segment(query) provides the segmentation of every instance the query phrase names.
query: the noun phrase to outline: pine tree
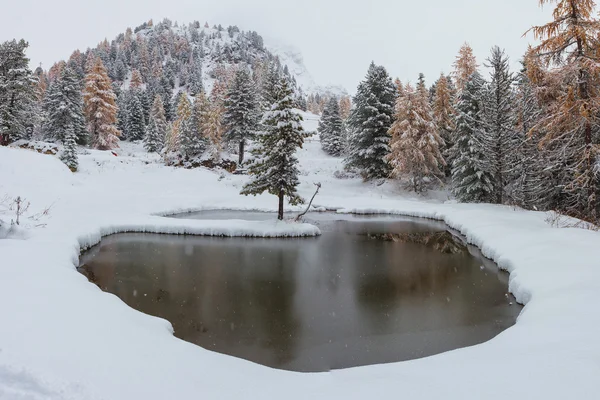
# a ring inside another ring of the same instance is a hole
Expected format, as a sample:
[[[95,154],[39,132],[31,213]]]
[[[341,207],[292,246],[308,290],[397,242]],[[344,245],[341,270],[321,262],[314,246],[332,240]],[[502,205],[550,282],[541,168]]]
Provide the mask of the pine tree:
[[[305,136],[301,123],[303,118],[293,110],[293,94],[285,79],[280,79],[280,83],[275,91],[275,101],[269,111],[265,112],[262,123],[266,131],[259,134],[257,146],[253,151],[255,159],[250,162],[249,171],[253,179],[245,185],[241,193],[245,195],[257,195],[266,192],[279,197],[278,217],[279,221],[283,219],[284,205],[284,198],[287,197],[289,203],[293,205],[304,202],[295,189],[299,184],[298,173],[298,161],[295,154],[298,148],[302,148]]]
[[[83,103],[80,84],[74,71],[70,67],[66,67],[61,71],[61,75],[51,83],[44,101],[44,105],[47,115],[44,125],[44,130],[49,138],[61,141],[66,145],[66,140],[73,135],[76,142],[83,145],[88,143],[88,134],[85,125],[85,119],[83,111]]]
[[[267,66],[261,89],[261,95],[263,106],[263,108],[268,110],[271,106],[271,105],[275,103],[280,79],[280,74],[275,63],[271,62]]]
[[[542,116],[542,109],[536,96],[535,91],[528,76],[529,70],[535,60],[527,55],[523,63],[524,67],[519,74],[517,78],[515,106],[516,112],[516,124],[519,140],[519,144],[511,161],[514,166],[514,170],[511,187],[509,189],[510,198],[522,207],[527,209],[546,210],[553,208],[556,204],[557,183],[554,178],[557,174],[552,170],[547,150],[538,148],[539,135],[532,135],[532,128],[538,124]]]
[[[351,131],[349,138],[349,154],[346,160],[347,166],[359,169],[365,179],[388,178],[390,167],[385,158],[390,152],[389,142],[390,138],[388,131],[392,123],[396,93],[396,88],[384,67],[376,66],[373,62],[370,66],[365,80],[358,86],[357,93],[353,101],[356,107],[352,110],[349,120],[349,124]]]
[[[144,112],[140,98],[140,91],[138,89],[132,91],[129,96],[127,124],[128,140],[140,140],[144,137],[146,128],[145,123]]]
[[[479,73],[475,72],[467,82],[458,99],[456,107],[456,128],[453,134],[453,146],[451,150],[451,157],[453,161],[451,174],[453,187],[452,192],[460,202],[485,202],[490,200],[493,189],[492,179],[484,167],[484,151],[481,143],[482,129],[482,99],[485,88],[485,82]]]
[[[544,135],[541,145],[553,150],[555,162],[563,162],[562,169],[567,171],[568,177],[564,185],[564,198],[560,208],[574,215],[595,222],[600,221],[600,171],[595,165],[600,154],[600,146],[594,139],[594,131],[598,128],[597,117],[600,113],[600,66],[597,61],[598,51],[597,39],[600,35],[600,22],[595,17],[595,2],[591,0],[539,0],[542,6],[548,3],[557,3],[553,16],[554,20],[542,26],[536,26],[531,29],[535,38],[542,42],[532,50],[541,60],[545,67],[553,69],[548,73],[561,89],[556,96],[547,106],[548,115],[533,129]]]
[[[148,124],[144,141],[144,147],[149,152],[153,152],[160,153],[165,145],[165,140],[167,135],[168,127],[164,113],[164,109],[162,103],[162,99],[159,94],[155,97],[150,115],[150,120]]]
[[[454,64],[453,65],[455,69],[454,73],[453,73],[456,84],[456,87],[459,93],[463,90],[467,82],[473,74],[477,71],[478,66],[474,55],[473,50],[467,42],[461,48]]]
[[[24,54],[29,44],[23,40],[12,40],[0,44],[0,145],[7,145],[12,141],[28,135],[27,131],[30,127],[29,111],[35,100],[35,90],[36,80],[28,66],[29,60]]]
[[[204,91],[202,76],[202,65],[201,61],[196,61],[191,65],[190,78],[189,76],[188,86],[191,96],[195,96]]]
[[[84,109],[92,142],[93,147],[100,150],[109,150],[118,146],[120,132],[115,125],[116,123],[117,107],[115,103],[115,95],[112,88],[112,84],[101,59],[97,58],[88,72],[85,77],[84,100]]]
[[[493,194],[492,201],[498,204],[503,204],[505,199],[504,190],[512,170],[511,159],[519,143],[514,130],[515,120],[513,111],[514,99],[512,87],[514,79],[509,70],[509,61],[502,49],[495,45],[485,67],[491,68],[490,74],[491,80],[489,85],[484,92],[482,120],[482,126],[484,133],[481,138],[481,143],[486,156],[484,166],[492,178],[493,188]]]
[[[78,158],[76,150],[76,140],[77,136],[73,129],[73,126],[69,127],[64,135],[63,144],[64,144],[64,148],[60,158],[67,166],[72,172],[76,172],[78,168]]]
[[[392,168],[392,176],[399,178],[408,178],[411,188],[416,192],[422,192],[428,182],[443,175],[441,168],[445,165],[440,149],[443,143],[433,119],[428,99],[428,92],[423,84],[417,92],[408,84],[403,91],[403,95],[397,98],[395,120],[390,129],[391,141],[391,153],[386,157]]]
[[[204,131],[202,123],[204,116],[204,110],[205,104],[196,105],[195,102],[191,108],[189,118],[185,118],[181,123],[179,135],[180,135],[180,139],[179,139],[181,152],[185,160],[189,161],[203,154],[207,145],[207,140],[204,136]],[[196,101],[200,100],[202,102],[201,96],[197,96]]]
[[[259,104],[257,96],[255,92],[251,76],[247,69],[243,68],[239,68],[236,72],[228,91],[224,104],[224,108],[223,123],[225,127],[225,132],[224,136],[227,141],[237,143],[239,148],[239,165],[243,165],[245,147],[247,140],[253,137],[258,128],[259,116]]]
[[[330,155],[339,156],[344,152],[345,146],[343,121],[340,116],[339,104],[336,98],[332,97],[323,112],[318,128],[322,149]]]
[[[121,133],[120,140],[127,140],[130,136],[128,129],[129,101],[130,91],[123,90],[118,94],[116,103],[118,108],[117,113],[117,127]]]
[[[454,101],[448,83],[447,77],[442,74],[435,85],[435,93],[432,106],[433,118],[439,133],[443,140],[443,145],[441,149],[443,154],[448,157],[449,150],[452,146],[452,133],[455,129],[454,112]],[[448,159],[447,164],[446,175],[450,175],[450,165],[452,161]]]

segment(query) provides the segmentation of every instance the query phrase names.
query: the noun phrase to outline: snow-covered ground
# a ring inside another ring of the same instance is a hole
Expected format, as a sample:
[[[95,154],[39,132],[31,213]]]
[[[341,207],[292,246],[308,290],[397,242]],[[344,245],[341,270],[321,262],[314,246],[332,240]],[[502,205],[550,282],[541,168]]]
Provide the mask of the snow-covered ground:
[[[413,361],[314,374],[305,374],[276,370],[206,350],[173,337],[169,322],[133,310],[113,295],[104,293],[75,270],[80,248],[97,242],[101,235],[124,230],[227,234],[316,234],[315,227],[290,224],[169,220],[157,216],[186,210],[231,209],[276,210],[275,196],[244,197],[237,194],[247,177],[199,169],[187,170],[163,167],[156,156],[145,154],[139,145],[124,144],[117,157],[108,152],[91,151],[80,157],[80,172],[73,174],[56,158],[26,150],[0,148],[0,198],[22,196],[32,203],[22,223],[29,228],[0,243],[0,399],[370,399],[600,399],[600,262],[597,256],[600,234],[589,230],[552,228],[545,220],[545,214],[492,205],[465,205],[448,202],[445,192],[434,193],[427,199],[405,193],[394,183],[364,183],[357,178],[337,179],[333,174],[341,168],[341,161],[322,154],[317,141],[309,140],[300,152],[302,176],[301,194],[310,198],[316,181],[323,185],[315,204],[342,212],[386,212],[442,219],[458,230],[510,273],[510,291],[526,306],[515,325],[487,343]],[[316,116],[305,115],[307,129],[316,130]]]

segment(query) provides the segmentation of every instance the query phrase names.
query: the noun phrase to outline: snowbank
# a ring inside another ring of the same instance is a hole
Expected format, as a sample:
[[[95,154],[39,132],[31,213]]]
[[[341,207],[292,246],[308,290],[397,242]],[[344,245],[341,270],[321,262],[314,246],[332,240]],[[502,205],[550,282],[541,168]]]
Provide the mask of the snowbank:
[[[308,198],[314,191],[313,181],[324,184],[316,200],[317,206],[342,212],[403,214],[444,220],[510,273],[510,290],[526,305],[515,326],[483,344],[409,362],[363,367],[320,374],[302,374],[269,369],[246,361],[211,352],[174,338],[169,322],[137,312],[112,295],[102,292],[75,270],[80,247],[95,244],[102,235],[128,230],[182,233],[265,235],[318,234],[315,227],[272,222],[174,220],[157,217],[173,211],[216,209],[275,210],[275,196],[244,197],[237,195],[247,176],[220,175],[204,169],[186,170],[163,167],[154,156],[142,153],[138,145],[124,144],[117,156],[93,151],[80,157],[80,172],[72,175],[56,158],[22,150],[0,148],[0,194],[27,196],[35,210],[53,205],[44,227],[30,228],[27,240],[0,240],[0,399],[193,399],[363,399],[367,398],[454,399],[597,399],[600,395],[600,263],[597,256],[600,234],[592,231],[554,228],[545,223],[545,214],[499,206],[444,203],[447,194],[440,190],[427,199],[403,192],[391,182],[380,186],[353,179],[336,180],[334,173],[341,168],[339,159],[324,156],[317,141],[309,141],[299,154],[302,175],[301,194]]]

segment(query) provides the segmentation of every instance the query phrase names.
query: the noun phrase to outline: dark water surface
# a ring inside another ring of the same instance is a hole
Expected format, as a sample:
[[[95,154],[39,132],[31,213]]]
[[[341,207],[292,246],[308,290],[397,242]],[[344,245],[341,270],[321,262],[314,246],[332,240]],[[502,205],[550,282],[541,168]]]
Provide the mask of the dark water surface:
[[[486,341],[513,325],[521,308],[507,292],[507,274],[500,272],[494,263],[482,257],[477,249],[464,244],[441,223],[398,217],[362,217],[312,213],[306,220],[321,227],[323,235],[317,238],[291,239],[262,239],[218,238],[146,234],[120,234],[104,238],[101,243],[82,255],[80,271],[103,290],[115,294],[132,307],[145,313],[164,318],[172,323],[177,337],[208,349],[253,361],[271,367],[299,371],[319,371],[414,359]],[[257,213],[207,212],[182,217],[212,219],[271,219],[273,215]]]

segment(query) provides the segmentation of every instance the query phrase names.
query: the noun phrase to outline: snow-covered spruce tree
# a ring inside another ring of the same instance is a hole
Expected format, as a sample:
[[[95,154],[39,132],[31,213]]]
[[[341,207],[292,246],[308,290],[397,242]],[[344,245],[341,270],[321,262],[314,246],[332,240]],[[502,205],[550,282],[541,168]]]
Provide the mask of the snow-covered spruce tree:
[[[528,75],[530,68],[536,68],[537,58],[526,55],[523,63],[524,67],[518,75],[516,88],[515,107],[517,122],[517,132],[519,139],[519,145],[515,151],[513,159],[514,171],[512,175],[512,180],[508,193],[512,201],[527,209],[546,210],[554,208],[558,185],[555,178],[557,174],[549,167],[553,164],[547,158],[547,150],[538,148],[539,136],[533,132],[532,128],[538,124],[543,115],[543,111],[540,105]]]
[[[470,78],[477,70],[478,66],[472,49],[468,43],[465,43],[460,50],[453,65],[455,69],[452,76],[454,77],[458,94],[463,90],[467,82]]]
[[[84,100],[84,110],[87,121],[88,131],[90,132],[92,145],[95,148],[101,150],[108,150],[118,147],[118,143],[120,132],[116,126],[117,118],[117,107],[115,103],[115,95],[112,88],[112,84],[105,68],[100,58],[96,58],[85,77]]]
[[[200,93],[205,91],[204,90],[202,76],[202,64],[201,60],[195,60],[195,62],[191,65],[190,70],[190,74],[188,82],[188,88],[192,96],[196,96]]]
[[[339,104],[336,98],[332,97],[325,108],[319,123],[318,130],[320,137],[321,145],[323,150],[330,155],[335,156],[341,156],[346,148],[343,122],[340,116]]]
[[[76,145],[76,140],[77,136],[73,129],[72,125],[65,131],[63,142],[64,148],[60,158],[67,166],[72,172],[76,172],[78,168],[78,159]]]
[[[23,40],[18,41],[12,40],[0,44],[0,145],[7,145],[13,141],[22,137],[28,136],[28,130],[32,129],[29,113],[35,100],[35,90],[36,80],[28,66],[29,60],[24,53],[29,44]]]
[[[395,120],[390,129],[391,141],[391,153],[386,157],[392,168],[392,177],[408,179],[410,188],[416,192],[422,192],[426,187],[427,183],[434,179],[439,179],[443,174],[442,169],[445,164],[440,149],[443,143],[433,119],[428,99],[428,92],[424,87],[416,93],[412,86],[408,85],[404,88],[403,95],[397,98]]]
[[[236,72],[227,93],[224,103],[223,123],[225,132],[224,135],[225,140],[231,143],[237,143],[238,147],[239,165],[243,165],[245,146],[247,141],[253,137],[258,128],[259,116],[259,103],[252,78],[249,71],[245,68],[239,68]]]
[[[433,116],[438,131],[444,142],[441,150],[443,155],[445,156],[447,168],[446,167],[445,172],[449,177],[451,161],[449,158],[449,150],[452,146],[452,133],[455,129],[454,106],[454,100],[447,77],[442,73],[435,85],[435,91],[432,108]]]
[[[130,90],[121,90],[118,94],[116,104],[118,108],[117,113],[117,127],[121,133],[120,140],[127,140],[129,137],[128,126],[129,104],[129,100]]]
[[[540,5],[557,2],[553,15],[553,22],[531,28],[535,38],[542,42],[532,50],[539,57],[554,81],[560,83],[561,90],[547,106],[547,116],[533,129],[544,135],[541,145],[552,150],[555,160],[563,160],[562,168],[567,171],[569,176],[564,186],[560,208],[572,215],[595,222],[600,222],[600,173],[595,166],[600,153],[600,144],[594,141],[594,131],[598,129],[598,115],[600,115],[600,65],[597,61],[599,52],[597,39],[600,35],[600,22],[596,17],[595,2],[591,0],[540,0]]]
[[[490,202],[493,189],[492,178],[484,167],[484,150],[481,142],[482,128],[481,116],[482,112],[482,99],[486,84],[479,72],[475,72],[467,82],[458,99],[456,106],[456,128],[453,133],[453,145],[450,156],[453,161],[451,174],[452,180],[452,192],[460,202]]]
[[[355,106],[352,110],[349,119],[349,127],[351,131],[349,135],[349,153],[346,159],[346,166],[357,168],[366,180],[374,179],[387,178],[390,172],[390,167],[386,158],[390,151],[389,143],[390,137],[388,131],[392,123],[396,93],[396,88],[384,67],[371,63],[365,80],[359,84],[356,95],[353,100]]]
[[[512,74],[509,70],[509,59],[498,46],[494,46],[485,66],[490,68],[490,82],[484,91],[482,114],[482,127],[484,133],[480,139],[485,156],[484,169],[492,176],[493,190],[492,202],[503,205],[505,198],[504,191],[513,170],[511,163],[511,158],[519,144],[515,129],[514,98],[513,87],[514,79]]]
[[[150,120],[146,130],[146,134],[144,140],[144,147],[149,152],[153,152],[160,153],[164,147],[168,129],[168,125],[166,121],[161,95],[157,95],[155,97],[150,115]]]
[[[85,126],[85,119],[83,111],[83,104],[80,83],[74,71],[67,66],[61,72],[60,76],[51,83],[47,91],[46,97],[44,101],[44,108],[46,112],[46,118],[44,124],[44,129],[46,136],[52,139],[62,141],[66,146],[66,141],[68,137],[75,135],[75,141],[80,144],[84,145],[88,143],[88,133]]]
[[[261,93],[261,97],[263,108],[268,110],[275,103],[280,79],[281,79],[281,74],[274,62],[269,62],[266,67],[262,82]]]
[[[141,93],[140,89],[133,89],[129,96],[128,109],[127,124],[128,140],[139,140],[143,139],[146,130],[144,112],[140,97]]]
[[[245,185],[241,193],[245,195],[257,195],[266,192],[277,196],[279,200],[278,215],[279,220],[283,220],[284,204],[284,198],[287,197],[289,203],[293,205],[304,202],[295,189],[299,184],[298,173],[298,161],[295,154],[298,148],[302,148],[305,135],[301,123],[303,118],[293,110],[293,93],[285,79],[280,79],[280,83],[275,91],[275,101],[270,110],[264,113],[262,123],[265,131],[258,134],[256,146],[252,153],[256,158],[250,162],[249,171],[253,179]]]

